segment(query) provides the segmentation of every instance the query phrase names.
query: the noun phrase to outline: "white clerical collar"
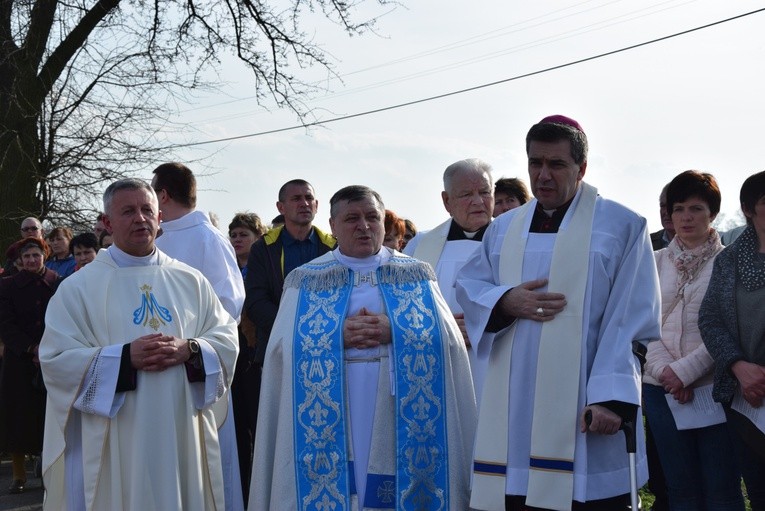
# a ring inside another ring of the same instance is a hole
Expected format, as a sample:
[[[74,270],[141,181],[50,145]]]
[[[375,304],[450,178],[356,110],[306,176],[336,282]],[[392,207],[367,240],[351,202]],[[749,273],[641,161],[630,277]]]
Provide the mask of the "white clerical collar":
[[[156,265],[159,265],[159,252],[155,246],[152,253],[146,256],[139,257],[128,254],[120,249],[114,244],[107,249],[109,254],[118,267],[132,267]]]
[[[336,259],[342,264],[355,271],[369,271],[377,268],[388,261],[393,253],[385,247],[381,247],[377,254],[372,255],[365,258],[356,258],[344,255],[338,248],[333,251]]]
[[[478,231],[470,232],[462,230],[466,238],[471,239],[471,240],[477,235]]]

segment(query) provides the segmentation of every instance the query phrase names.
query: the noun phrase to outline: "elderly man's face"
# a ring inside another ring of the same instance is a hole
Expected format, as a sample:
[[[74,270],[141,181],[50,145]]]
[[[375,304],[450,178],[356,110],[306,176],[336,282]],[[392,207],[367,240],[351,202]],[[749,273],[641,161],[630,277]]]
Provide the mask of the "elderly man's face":
[[[494,205],[493,185],[489,176],[486,172],[474,171],[462,171],[453,176],[450,189],[442,192],[442,198],[444,206],[456,223],[465,230],[469,232],[474,232],[486,225],[491,221]]]
[[[27,218],[22,221],[21,227],[21,232],[22,238],[36,238],[43,239],[43,232],[41,224],[37,219],[33,218]]]
[[[528,150],[528,168],[532,192],[543,208],[549,210],[556,209],[564,204],[574,197],[579,183],[585,174],[586,162],[579,165],[575,163],[571,155],[570,141],[564,139],[556,142],[549,142],[531,141]]]
[[[117,191],[114,195],[109,209],[104,219],[106,228],[112,233],[114,243],[118,248],[131,255],[139,257],[151,254],[154,249],[154,244],[161,216],[159,212],[156,196],[144,189],[126,189]]]
[[[380,250],[385,235],[384,222],[384,210],[378,202],[372,197],[367,197],[353,202],[343,201],[335,205],[335,214],[330,219],[331,230],[336,239],[341,253],[349,257],[362,258],[376,254]]]

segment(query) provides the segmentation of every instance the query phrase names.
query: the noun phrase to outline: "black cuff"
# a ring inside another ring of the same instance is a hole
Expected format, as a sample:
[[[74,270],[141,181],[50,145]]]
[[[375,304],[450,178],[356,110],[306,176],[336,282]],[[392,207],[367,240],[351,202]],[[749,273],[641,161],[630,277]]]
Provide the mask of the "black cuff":
[[[499,311],[498,307],[495,307],[492,311],[484,331],[491,333],[495,333],[505,328],[515,322],[517,318],[514,316],[507,316]]]
[[[634,423],[636,419],[638,406],[634,404],[623,402],[613,400],[599,403],[593,403],[604,407],[615,413],[621,417],[623,421]]]
[[[199,382],[204,382],[206,379],[206,375],[202,353],[200,352],[184,363],[188,381],[192,383]]]
[[[137,370],[132,367],[132,363],[130,355],[130,343],[123,345],[119,372],[115,392],[134,391],[137,387]]]

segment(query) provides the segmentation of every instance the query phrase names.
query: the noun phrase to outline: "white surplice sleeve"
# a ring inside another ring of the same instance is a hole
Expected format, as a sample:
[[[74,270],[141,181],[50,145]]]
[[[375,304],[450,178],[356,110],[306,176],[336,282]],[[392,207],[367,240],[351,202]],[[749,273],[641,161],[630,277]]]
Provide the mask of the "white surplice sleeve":
[[[493,333],[485,332],[492,312],[499,299],[514,286],[500,285],[498,268],[499,260],[499,254],[504,238],[505,233],[508,223],[496,220],[490,224],[485,233],[479,249],[475,251],[458,273],[456,279],[456,293],[457,301],[463,309],[467,332],[470,339],[478,339],[477,348],[480,354],[490,347],[485,345],[492,342],[495,337]]]
[[[648,342],[660,338],[660,318],[661,302],[655,261],[644,218],[623,219],[620,237],[625,237],[615,247],[606,260],[596,258],[590,272],[599,272],[598,262],[603,262],[608,278],[598,278],[591,283],[593,301],[605,300],[605,306],[597,333],[591,331],[588,337],[596,340],[596,351],[590,367],[587,383],[587,403],[597,403],[613,400],[640,405],[640,368],[632,351],[632,341]],[[597,323],[590,317],[590,329]],[[596,310],[591,310],[590,315],[597,314]],[[614,221],[609,218],[602,221]]]

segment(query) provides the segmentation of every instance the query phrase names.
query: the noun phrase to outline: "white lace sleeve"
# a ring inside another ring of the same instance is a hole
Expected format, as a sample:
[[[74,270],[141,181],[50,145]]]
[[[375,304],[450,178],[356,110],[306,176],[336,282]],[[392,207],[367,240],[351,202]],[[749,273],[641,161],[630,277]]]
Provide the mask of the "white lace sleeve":
[[[205,381],[191,384],[192,395],[197,409],[202,409],[212,404],[222,397],[226,390],[225,377],[218,355],[209,343],[203,339],[197,339],[200,344],[201,352],[204,361],[205,377]]]
[[[84,413],[93,414],[113,418],[123,403],[125,397],[124,393],[115,393],[116,386],[121,361],[122,345],[112,345],[101,349],[93,359],[89,367],[73,407]]]

